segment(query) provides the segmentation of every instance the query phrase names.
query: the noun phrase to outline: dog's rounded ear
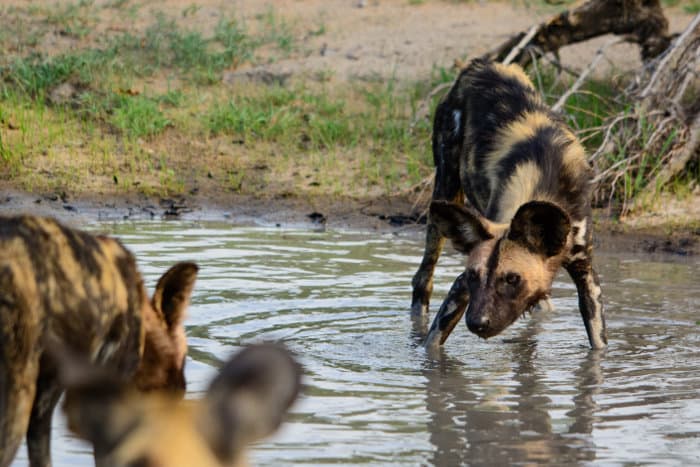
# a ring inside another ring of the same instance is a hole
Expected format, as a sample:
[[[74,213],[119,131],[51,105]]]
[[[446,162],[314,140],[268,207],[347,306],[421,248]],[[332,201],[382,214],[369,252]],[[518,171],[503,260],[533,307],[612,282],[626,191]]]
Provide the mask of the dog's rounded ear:
[[[174,328],[182,323],[185,318],[185,314],[198,272],[198,267],[195,263],[187,262],[180,262],[173,266],[161,276],[156,286],[152,299],[152,304],[155,310],[161,313],[167,324],[169,330]]]
[[[247,444],[270,434],[280,425],[287,410],[298,396],[301,383],[301,367],[283,346],[270,344],[260,344],[245,348],[226,363],[209,387],[206,398],[204,415],[197,425],[213,451],[221,461],[227,464],[237,460]]]
[[[535,253],[548,257],[556,256],[562,251],[566,244],[571,227],[571,222],[567,213],[557,205],[549,202],[539,201],[531,201],[521,206],[512,219],[507,238],[525,247]]]
[[[430,220],[437,228],[441,235],[450,239],[455,249],[463,253],[468,253],[478,244],[495,236],[493,229],[493,224],[471,207],[456,203],[439,200],[431,202],[429,213]]]

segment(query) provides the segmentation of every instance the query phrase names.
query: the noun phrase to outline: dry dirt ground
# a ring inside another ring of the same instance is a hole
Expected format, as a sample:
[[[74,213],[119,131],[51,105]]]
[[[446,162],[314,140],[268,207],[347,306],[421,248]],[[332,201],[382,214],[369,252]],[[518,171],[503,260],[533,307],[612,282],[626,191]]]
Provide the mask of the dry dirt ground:
[[[252,26],[255,19],[274,8],[275,14],[284,19],[297,31],[309,31],[290,54],[265,65],[249,65],[224,73],[222,80],[234,86],[240,81],[275,79],[312,79],[320,75],[331,81],[388,79],[413,80],[429,76],[435,66],[449,67],[454,61],[476,56],[499,44],[512,34],[544,20],[563,7],[528,1],[468,2],[440,0],[278,0],[268,2],[257,0],[142,0],[141,12],[183,12],[177,20],[204,31],[211,29],[221,17],[232,12]],[[151,199],[140,196],[106,192],[102,195],[83,194],[78,197],[14,192],[5,189],[0,197],[0,212],[25,210],[68,216],[81,215],[90,218],[178,217],[228,219],[238,222],[293,223],[311,222],[320,225],[371,228],[389,228],[417,218],[412,198],[381,196],[328,199],[309,196],[291,196],[273,192],[264,197],[250,198],[211,188],[176,199]],[[697,224],[700,217],[700,193],[671,213],[664,211],[648,214],[626,225],[601,220],[599,229],[609,233],[608,238],[621,237],[627,248],[654,251],[666,250],[683,254],[697,252],[700,235],[698,228],[668,229],[669,217],[677,225]],[[146,15],[128,20],[108,7],[100,10],[98,26],[87,39],[127,28],[146,27],[153,19]],[[607,66],[600,69],[599,73],[633,70],[640,64],[636,46],[621,43],[606,52]],[[581,69],[608,38],[600,38],[563,49],[563,63]],[[36,48],[48,54],[56,54],[78,45],[72,37],[55,34],[43,38]],[[680,31],[693,18],[679,10],[666,10],[673,31]],[[3,0],[5,5],[27,5],[27,0]],[[265,49],[256,51],[260,63],[265,63]],[[114,4],[115,0],[96,0],[96,4]],[[633,230],[636,240],[628,242]],[[307,217],[318,212],[324,216]],[[310,33],[323,29],[323,34]]]

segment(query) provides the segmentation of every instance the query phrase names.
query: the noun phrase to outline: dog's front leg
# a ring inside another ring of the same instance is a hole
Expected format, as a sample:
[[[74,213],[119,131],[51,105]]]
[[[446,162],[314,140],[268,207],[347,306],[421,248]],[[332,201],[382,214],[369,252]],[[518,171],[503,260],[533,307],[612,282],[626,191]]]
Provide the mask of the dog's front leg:
[[[467,284],[466,273],[462,273],[456,279],[436,315],[424,344],[425,348],[436,348],[442,345],[446,340],[464,313],[469,301],[469,289]]]
[[[413,289],[412,308],[412,316],[414,319],[427,317],[428,314],[429,302],[433,287],[433,278],[435,267],[443,247],[445,240],[440,234],[436,226],[431,221],[426,228],[426,239],[424,255],[421,264],[412,281]]]
[[[47,365],[47,359],[43,356],[40,366],[40,370],[34,402],[32,408],[27,435],[27,443],[28,455],[31,467],[47,467],[51,465],[50,443],[52,414],[62,392],[62,388],[59,384],[57,375],[52,365]]]
[[[579,300],[579,307],[589,339],[590,346],[594,349],[601,349],[607,347],[607,335],[603,305],[601,298],[601,289],[597,275],[592,266],[590,257],[573,261],[565,266],[577,288]]]

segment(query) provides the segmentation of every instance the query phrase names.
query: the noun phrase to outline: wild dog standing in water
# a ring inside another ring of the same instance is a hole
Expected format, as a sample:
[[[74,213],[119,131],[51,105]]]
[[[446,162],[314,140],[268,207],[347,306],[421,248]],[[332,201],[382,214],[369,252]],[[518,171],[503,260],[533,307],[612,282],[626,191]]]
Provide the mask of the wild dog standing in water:
[[[51,219],[25,216],[21,217],[0,217],[0,467],[11,462],[22,439],[26,435],[29,459],[32,466],[50,466],[50,434],[53,409],[63,389],[58,380],[55,358],[43,347],[47,339],[58,342],[73,351],[128,378],[131,385],[140,390],[167,389],[182,395],[185,389],[184,362],[187,349],[183,324],[185,311],[198,270],[194,263],[178,263],[159,279],[153,298],[149,301],[133,255],[116,240],[105,236],[96,236],[68,228]]]
[[[64,408],[70,429],[93,444],[97,466],[113,467],[126,466],[157,467],[245,465],[245,448],[251,442],[267,436],[279,426],[287,410],[299,393],[301,368],[284,348],[268,343],[245,348],[226,363],[210,385],[202,400],[179,400],[162,393],[138,394],[103,368],[93,368],[76,358],[63,358],[61,366],[62,379],[68,388]]]
[[[602,348],[608,345],[598,277],[592,267],[592,246],[590,198],[593,173],[580,143],[559,117],[542,102],[533,85],[521,68],[515,65],[506,66],[477,59],[466,68],[436,110],[433,135],[433,151],[436,175],[423,260],[413,279],[412,315],[419,320],[427,316],[434,270],[446,237],[466,256],[466,271],[457,278],[434,320],[426,340],[426,346],[441,346],[466,310],[467,327],[480,337],[487,338],[498,334],[534,305],[548,298],[555,273],[563,265],[577,286],[580,309],[591,347]]]

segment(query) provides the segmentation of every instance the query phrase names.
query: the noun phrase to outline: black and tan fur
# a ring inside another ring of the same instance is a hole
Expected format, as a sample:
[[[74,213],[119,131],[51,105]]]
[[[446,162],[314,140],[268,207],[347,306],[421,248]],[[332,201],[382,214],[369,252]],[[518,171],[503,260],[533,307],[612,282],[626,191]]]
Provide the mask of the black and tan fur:
[[[280,425],[288,408],[296,398],[300,389],[301,368],[284,348],[269,343],[247,347],[229,360],[211,383],[204,397],[199,400],[182,400],[157,391],[147,394],[137,393],[117,377],[101,368],[95,368],[71,356],[61,359],[61,377],[69,389],[64,406],[69,428],[76,434],[93,444],[97,466],[108,467],[130,466],[149,467],[165,467],[192,466],[205,467],[246,465],[245,451],[248,444],[268,435]]]
[[[497,335],[535,304],[547,300],[555,273],[563,266],[571,276],[578,290],[580,310],[591,346],[599,349],[608,345],[599,283],[592,265],[592,247],[590,198],[593,173],[580,143],[560,118],[543,103],[531,82],[520,67],[475,60],[461,74],[436,111],[433,135],[433,151],[436,175],[423,260],[413,279],[412,315],[419,320],[427,316],[434,269],[446,237],[450,238],[454,246],[466,255],[466,271],[457,278],[434,320],[426,340],[426,346],[442,345],[466,309],[466,322],[471,331],[484,338]]]
[[[25,435],[31,466],[50,466],[50,436],[52,412],[63,389],[58,379],[55,359],[44,345],[47,340],[55,341],[99,365],[106,366],[126,378],[138,390],[167,389],[182,396],[185,388],[184,360],[187,349],[183,324],[184,314],[197,273],[197,266],[192,263],[178,263],[161,277],[151,301],[148,297],[133,255],[117,240],[70,229],[51,219],[31,216],[0,217],[0,467],[11,462]]]

